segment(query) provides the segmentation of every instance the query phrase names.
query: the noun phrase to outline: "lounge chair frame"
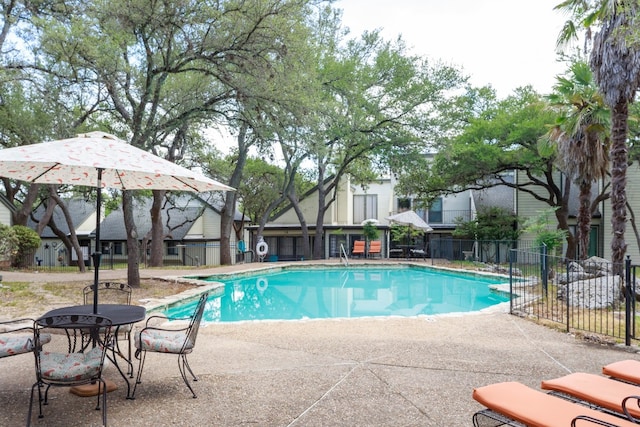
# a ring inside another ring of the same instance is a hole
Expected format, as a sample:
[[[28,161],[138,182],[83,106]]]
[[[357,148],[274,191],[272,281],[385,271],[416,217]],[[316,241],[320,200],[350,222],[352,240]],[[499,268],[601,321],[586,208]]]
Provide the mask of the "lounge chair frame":
[[[541,385],[542,389],[555,396],[605,412],[618,417],[626,416],[630,420],[636,423],[640,423],[640,419],[636,418],[640,415],[640,389],[636,385],[623,383],[612,379],[596,375],[584,373],[574,373],[559,378],[543,381]]]
[[[474,427],[499,427],[503,426],[520,427],[527,427],[524,424],[517,422],[489,409],[485,409],[474,413],[473,418],[472,417]]]
[[[574,403],[529,387],[517,382],[506,382],[493,384],[475,389],[472,397],[486,408],[477,412],[473,416],[474,427],[521,426],[539,427],[553,425],[569,425],[580,427],[591,425],[597,425],[615,427],[637,426],[637,424],[621,415],[616,416],[579,404]]]

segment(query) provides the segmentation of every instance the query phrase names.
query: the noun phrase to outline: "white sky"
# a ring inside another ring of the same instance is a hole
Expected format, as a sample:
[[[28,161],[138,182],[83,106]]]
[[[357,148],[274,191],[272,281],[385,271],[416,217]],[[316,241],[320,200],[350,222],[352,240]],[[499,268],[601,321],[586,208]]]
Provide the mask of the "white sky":
[[[338,0],[334,6],[343,10],[343,24],[351,29],[351,37],[359,36],[364,30],[381,29],[385,39],[394,39],[401,34],[411,52],[461,68],[464,74],[470,76],[471,83],[476,86],[490,85],[495,88],[500,98],[508,96],[518,87],[530,84],[541,94],[549,93],[555,81],[555,76],[564,72],[565,66],[556,62],[555,41],[566,17],[552,8],[562,0]]]

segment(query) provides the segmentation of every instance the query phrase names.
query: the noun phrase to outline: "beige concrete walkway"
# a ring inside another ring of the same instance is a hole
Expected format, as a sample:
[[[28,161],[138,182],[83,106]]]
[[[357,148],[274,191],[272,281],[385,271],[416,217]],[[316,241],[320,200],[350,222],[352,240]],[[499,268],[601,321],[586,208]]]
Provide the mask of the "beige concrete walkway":
[[[570,335],[552,330],[503,312],[493,312],[478,314],[413,318],[366,319],[215,324],[202,328],[196,348],[189,361],[200,380],[193,385],[199,397],[193,400],[179,376],[176,357],[154,354],[148,355],[143,382],[138,388],[136,401],[126,400],[124,383],[112,366],[107,375],[122,387],[108,396],[109,425],[117,426],[470,426],[472,414],[481,407],[470,398],[474,387],[494,382],[516,380],[537,388],[541,380],[579,371],[599,373],[603,364],[639,355],[620,349],[585,343]],[[30,388],[34,379],[32,355],[22,355],[0,360],[0,426],[24,426],[28,405]],[[92,426],[100,424],[100,412],[94,410],[95,399],[72,396],[64,389],[54,389],[43,419],[33,418],[34,426]]]

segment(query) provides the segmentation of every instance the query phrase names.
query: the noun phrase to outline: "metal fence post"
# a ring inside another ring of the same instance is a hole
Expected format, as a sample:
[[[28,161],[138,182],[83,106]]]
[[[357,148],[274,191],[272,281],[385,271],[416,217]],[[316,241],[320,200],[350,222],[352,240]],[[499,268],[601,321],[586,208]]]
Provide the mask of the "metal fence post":
[[[631,285],[631,262],[630,257],[628,254],[625,263],[625,345],[630,347],[631,343],[631,335],[632,307],[632,299],[634,296],[632,292]]]
[[[510,250],[509,263],[509,282],[510,288],[509,292],[510,298],[510,311],[509,309],[510,314],[513,314],[513,298],[514,300],[513,294],[514,296],[513,287],[513,267],[515,255],[515,250]]]
[[[548,269],[547,248],[544,243],[541,247],[541,276],[543,288],[543,293],[544,297],[547,297],[548,289]]]
[[[566,331],[569,332],[571,323],[571,299],[570,297],[572,289],[571,290],[572,283],[570,280],[570,274],[569,267],[570,261],[566,259],[565,266],[566,276],[565,299],[566,321]]]

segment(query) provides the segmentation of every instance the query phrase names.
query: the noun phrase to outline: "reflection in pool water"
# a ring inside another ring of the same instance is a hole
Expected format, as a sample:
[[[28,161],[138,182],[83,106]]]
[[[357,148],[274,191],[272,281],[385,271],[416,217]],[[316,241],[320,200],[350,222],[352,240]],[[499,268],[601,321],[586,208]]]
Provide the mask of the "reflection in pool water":
[[[203,321],[208,322],[228,322],[252,320],[280,320],[326,318],[346,318],[380,316],[408,316],[477,311],[499,303],[509,301],[508,295],[490,290],[489,285],[508,282],[507,278],[489,277],[431,269],[406,267],[380,268],[318,268],[306,269],[292,268],[251,276],[212,276],[206,280],[224,282],[224,295],[209,298]],[[197,300],[169,308],[164,314],[178,317],[191,315]]]

